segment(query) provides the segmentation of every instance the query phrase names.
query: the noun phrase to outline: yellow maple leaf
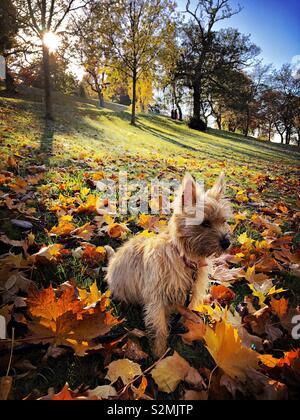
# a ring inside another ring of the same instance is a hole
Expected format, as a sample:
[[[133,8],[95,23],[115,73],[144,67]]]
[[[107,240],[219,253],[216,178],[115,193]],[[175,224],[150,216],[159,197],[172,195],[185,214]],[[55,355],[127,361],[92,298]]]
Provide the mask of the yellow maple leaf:
[[[249,199],[245,191],[239,191],[236,196],[236,200],[241,203],[248,203],[249,201]]]
[[[257,289],[254,284],[249,284],[248,286],[252,291],[254,296],[258,298],[259,300],[259,305],[262,307],[267,298],[267,297],[271,296],[275,294],[279,294],[284,292],[288,290],[282,288],[276,289],[276,286],[271,287],[270,289],[263,292]]]
[[[108,372],[106,378],[110,380],[113,385],[120,377],[124,385],[126,385],[130,382],[136,377],[142,375],[142,373],[140,365],[131,361],[128,359],[124,359],[120,360],[117,360],[111,363],[108,367]]]
[[[90,193],[90,189],[88,188],[82,188],[80,191],[80,195],[83,197],[85,197]]]
[[[238,242],[242,245],[247,248],[250,248],[251,246],[254,242],[254,240],[248,237],[247,232],[246,232],[242,234],[238,237]]]
[[[76,210],[76,213],[96,213],[97,209],[98,196],[90,195],[86,197],[86,202],[81,204]]]
[[[153,232],[148,231],[150,230],[144,230],[144,231],[138,234],[137,236],[139,236],[147,238],[152,237],[157,235]]]
[[[57,259],[61,254],[61,252],[64,248],[63,245],[59,244],[55,244],[47,246],[41,248],[41,250],[37,253],[31,256],[34,260],[37,258],[44,258],[50,261]]]
[[[268,292],[268,296],[271,296],[275,294],[279,294],[287,291],[287,289],[283,289],[283,288],[276,289],[276,286],[275,286]]]
[[[75,226],[72,222],[72,216],[64,216],[60,218],[59,221],[58,225],[53,227],[50,231],[50,235],[51,234],[58,236],[66,236],[70,234],[71,234],[71,232],[75,230],[76,227]]]
[[[173,356],[168,357],[160,361],[151,372],[151,375],[158,386],[159,390],[167,393],[171,393],[175,391],[180,382],[184,380],[187,374],[190,369],[189,363],[176,352],[175,352]]]
[[[223,320],[215,325],[215,329],[208,327],[206,330],[204,337],[206,344],[208,350],[214,359],[217,365],[230,377],[245,382],[247,369],[257,368],[258,364],[258,355],[253,351],[244,347],[241,342],[237,329],[227,322]]]
[[[111,294],[110,290],[103,294],[99,291],[97,286],[97,282],[96,281],[89,287],[90,291],[91,292],[87,292],[87,290],[78,288],[78,289],[80,300],[84,302],[85,306],[90,306],[102,301],[104,301],[100,303],[103,303],[104,307],[108,307],[110,303],[109,298]]]
[[[252,290],[253,294],[253,296],[257,297],[259,300],[259,304],[261,308],[263,306],[266,299],[266,295],[259,291],[255,288],[254,284],[249,284],[249,288]]]

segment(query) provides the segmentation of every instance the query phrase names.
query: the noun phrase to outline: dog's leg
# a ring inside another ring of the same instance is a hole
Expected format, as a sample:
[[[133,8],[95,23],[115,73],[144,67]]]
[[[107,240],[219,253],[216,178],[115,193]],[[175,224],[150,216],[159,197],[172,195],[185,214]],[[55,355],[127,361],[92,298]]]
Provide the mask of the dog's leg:
[[[145,324],[150,336],[154,339],[153,348],[153,353],[158,357],[162,356],[165,351],[166,351],[169,332],[168,322],[169,320],[169,314],[165,307],[160,303],[151,303],[146,306],[145,311]]]
[[[194,285],[192,293],[192,299],[191,303],[189,307],[191,310],[195,310],[198,306],[203,304],[207,293],[209,279],[208,276],[208,267],[201,267],[199,270],[197,279]]]

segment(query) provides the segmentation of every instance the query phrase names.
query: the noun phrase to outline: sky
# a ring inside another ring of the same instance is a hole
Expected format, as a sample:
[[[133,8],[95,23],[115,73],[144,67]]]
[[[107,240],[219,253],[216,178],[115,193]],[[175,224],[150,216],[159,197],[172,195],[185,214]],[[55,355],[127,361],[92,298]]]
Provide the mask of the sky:
[[[236,28],[242,33],[247,34],[251,34],[251,38],[255,44],[259,46],[262,50],[261,57],[266,65],[273,63],[275,68],[279,68],[286,63],[291,63],[300,68],[300,0],[231,0],[233,6],[240,4],[244,9],[237,15],[228,20],[222,22],[220,27],[232,27]],[[177,0],[178,7],[182,10],[185,8],[186,0]],[[194,0],[193,3],[198,3]]]

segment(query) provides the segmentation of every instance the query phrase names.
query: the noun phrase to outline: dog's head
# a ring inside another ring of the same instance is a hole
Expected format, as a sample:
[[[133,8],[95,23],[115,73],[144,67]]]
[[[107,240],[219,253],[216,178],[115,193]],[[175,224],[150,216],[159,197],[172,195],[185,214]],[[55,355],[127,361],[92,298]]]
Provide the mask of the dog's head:
[[[206,193],[190,174],[186,175],[174,203],[174,213],[170,222],[170,229],[173,239],[181,253],[185,255],[192,260],[196,260],[202,257],[207,257],[215,255],[219,256],[227,250],[230,246],[230,239],[228,221],[231,216],[231,210],[229,202],[224,197],[226,186],[224,173],[222,173],[211,190],[210,188]]]

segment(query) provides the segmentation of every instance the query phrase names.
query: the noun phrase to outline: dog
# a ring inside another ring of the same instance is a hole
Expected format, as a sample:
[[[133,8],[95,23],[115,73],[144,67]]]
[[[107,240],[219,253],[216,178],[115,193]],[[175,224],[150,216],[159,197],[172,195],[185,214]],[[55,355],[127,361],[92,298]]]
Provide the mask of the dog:
[[[230,240],[228,220],[231,216],[230,204],[224,197],[226,186],[224,173],[222,173],[213,188],[204,193],[191,175],[187,174],[174,201],[174,211],[167,228],[165,232],[149,238],[138,236],[130,240],[116,252],[109,263],[106,277],[113,299],[130,304],[143,305],[145,324],[148,332],[153,341],[153,352],[156,357],[162,356],[167,349],[170,315],[175,312],[177,306],[184,306],[191,293],[191,299],[190,308],[194,309],[202,303],[206,295],[208,287],[208,257],[219,256],[230,247]]]

